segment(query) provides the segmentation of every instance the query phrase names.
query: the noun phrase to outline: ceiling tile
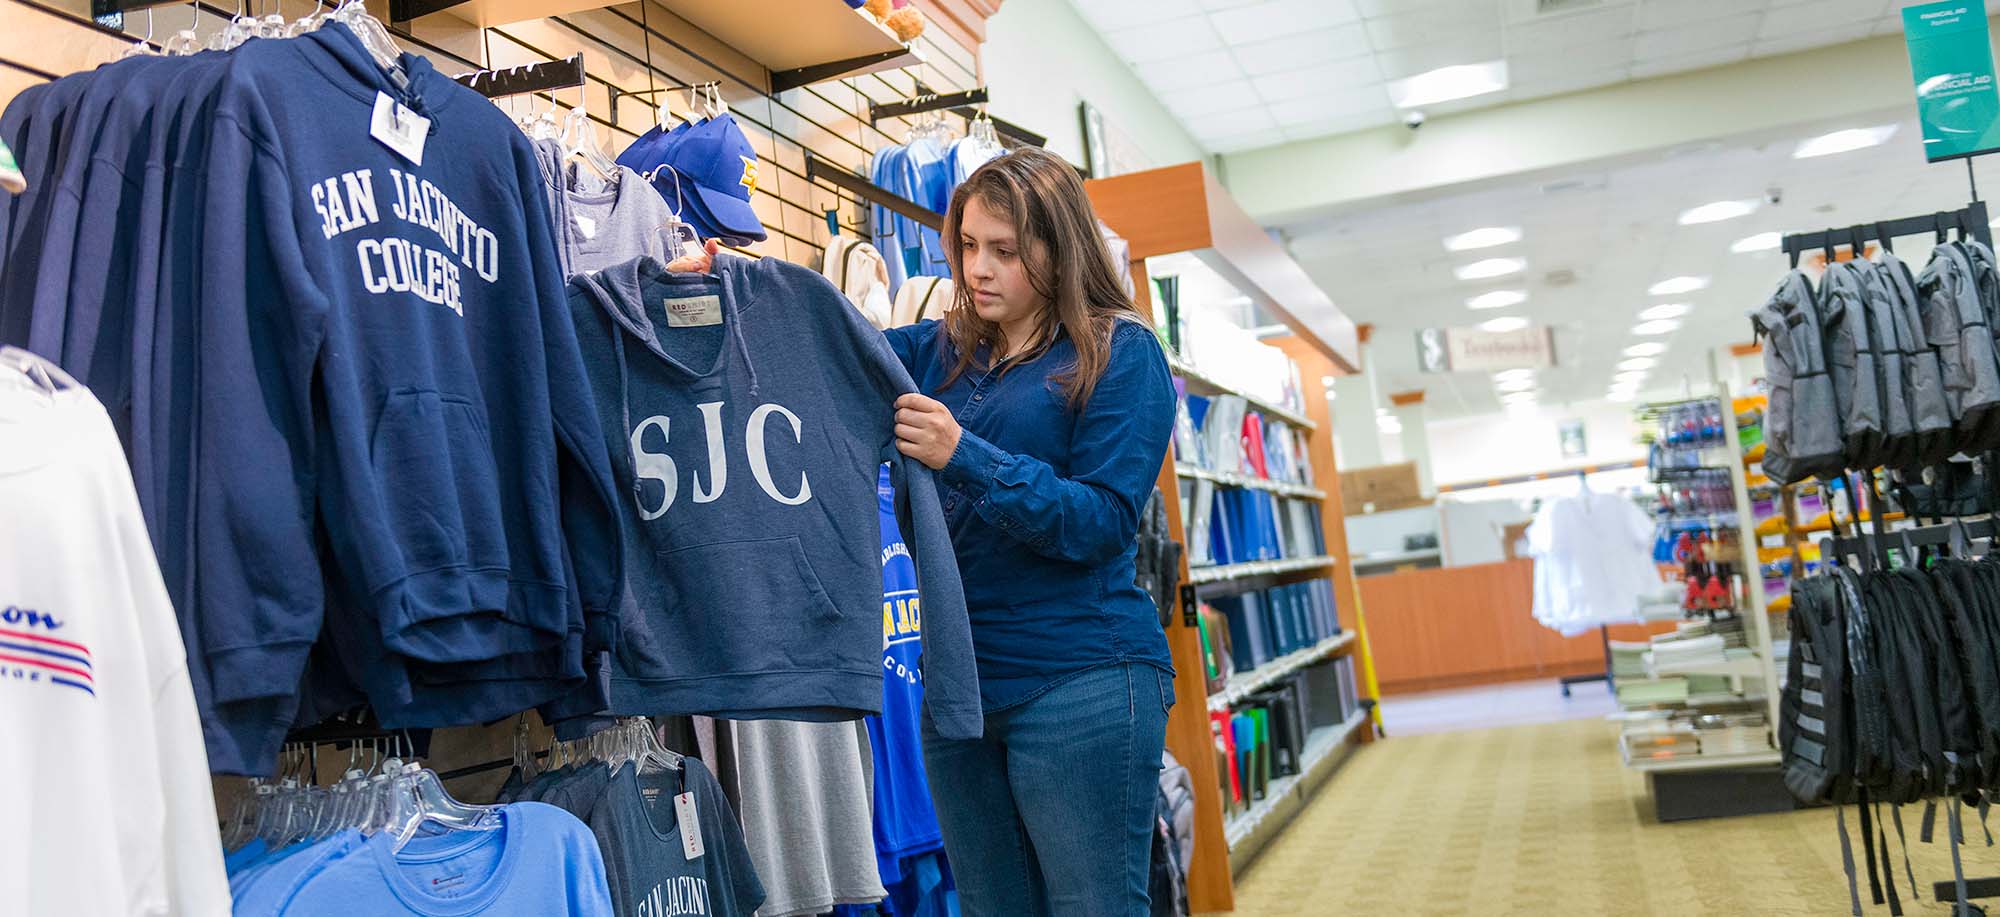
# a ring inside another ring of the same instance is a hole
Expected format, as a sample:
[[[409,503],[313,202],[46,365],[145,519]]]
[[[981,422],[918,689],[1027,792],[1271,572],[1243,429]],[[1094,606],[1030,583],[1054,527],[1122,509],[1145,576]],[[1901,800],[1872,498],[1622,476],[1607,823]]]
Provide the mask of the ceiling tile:
[[[1378,54],[1378,60],[1383,78],[1390,80],[1400,79],[1447,66],[1478,63],[1500,59],[1503,55],[1503,43],[1498,33],[1488,35],[1413,46]]]
[[[1747,43],[1723,48],[1705,50],[1650,60],[1643,60],[1633,65],[1632,74],[1633,79],[1646,79],[1663,75],[1701,69],[1738,62],[1747,59],[1750,47]]]
[[[1269,103],[1320,94],[1344,91],[1380,83],[1374,61],[1368,58],[1357,58],[1330,64],[1255,77],[1250,80],[1260,98]]]
[[[1641,61],[1685,55],[1748,42],[1757,29],[1760,20],[1756,14],[1700,23],[1676,28],[1642,32],[1638,37],[1635,53]]]
[[[1588,11],[1609,8],[1624,8],[1629,11],[1638,5],[1639,0],[1604,0],[1581,11],[1564,12],[1551,14],[1539,12],[1539,0],[1500,0],[1504,10],[1506,22],[1509,28],[1528,22],[1548,22],[1565,20],[1583,15]]]
[[[1270,104],[1268,108],[1274,118],[1283,126],[1347,116],[1359,113],[1388,111],[1390,107],[1387,94],[1379,86],[1368,89],[1346,91],[1335,94],[1317,94]]]
[[[1408,11],[1366,20],[1365,24],[1369,38],[1376,50],[1383,51],[1476,35],[1497,33],[1500,27],[1499,6],[1492,3],[1472,3],[1418,7]]]
[[[1342,26],[1235,46],[1233,50],[1243,70],[1250,75],[1260,75],[1368,55],[1371,51],[1365,32],[1358,22]]]
[[[1350,0],[1267,0],[1260,3],[1209,16],[1216,29],[1231,44],[1241,44],[1274,38],[1307,30],[1319,29],[1356,21],[1358,17]]]
[[[1232,54],[1228,51],[1220,49],[1201,53],[1188,57],[1137,64],[1134,69],[1138,76],[1156,95],[1206,84],[1239,80],[1244,76]]]
[[[1258,0],[1200,0],[1200,5],[1205,9],[1215,11],[1232,9],[1258,2]]]
[[[1875,23],[1866,21],[1833,28],[1792,34],[1776,38],[1760,39],[1752,44],[1752,53],[1756,56],[1768,56],[1786,54],[1809,49],[1846,43],[1868,37],[1874,31]]]
[[[1507,59],[1509,82],[1515,86],[1530,83],[1569,78],[1578,73],[1629,67],[1633,58],[1634,39],[1625,38],[1562,49],[1561,53],[1519,54],[1510,51]]]
[[[1509,25],[1504,33],[1508,54],[1555,52],[1611,41],[1628,39],[1637,32],[1633,7],[1625,6],[1586,12],[1524,23]]]
[[[1686,26],[1691,23],[1709,22],[1751,12],[1769,3],[1746,0],[1646,0],[1638,7],[1638,25],[1645,30],[1664,30]]]
[[[1394,110],[1385,106],[1378,109],[1354,113],[1301,124],[1284,126],[1284,130],[1290,138],[1296,140],[1347,133],[1394,124],[1398,116]]]
[[[1882,17],[1889,6],[1881,0],[1807,0],[1807,2],[1773,7],[1767,12],[1757,38],[1777,38],[1789,32],[1802,32],[1865,21],[1872,22]]]
[[[1261,104],[1247,81],[1238,80],[1227,83],[1203,85],[1165,94],[1163,100],[1169,109],[1184,121],[1216,112],[1241,108],[1247,104],[1261,109]]]
[[[1278,127],[1266,108],[1260,105],[1250,105],[1204,115],[1190,121],[1189,126],[1195,135],[1205,141],[1226,140],[1235,135],[1274,130]]]
[[[1221,41],[1209,24],[1207,17],[1194,16],[1161,22],[1152,22],[1133,28],[1109,32],[1105,37],[1107,41],[1123,60],[1133,63],[1180,58],[1221,47]]]
[[[1104,33],[1147,23],[1165,21],[1199,13],[1203,7],[1194,0],[1071,0],[1082,16]]]
[[[1291,139],[1286,132],[1276,129],[1270,129],[1232,135],[1225,139],[1214,141],[1204,141],[1205,145],[1214,152],[1238,152],[1281,144]]]
[[[1360,16],[1372,18],[1392,15],[1416,8],[1443,6],[1465,6],[1465,0],[1354,0],[1355,7]]]

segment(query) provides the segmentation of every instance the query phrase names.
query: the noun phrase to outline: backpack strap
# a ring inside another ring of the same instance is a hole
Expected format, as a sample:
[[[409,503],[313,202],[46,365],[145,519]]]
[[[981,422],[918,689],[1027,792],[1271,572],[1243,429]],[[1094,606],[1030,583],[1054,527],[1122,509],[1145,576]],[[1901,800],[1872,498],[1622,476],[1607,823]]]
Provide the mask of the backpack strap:
[[[1908,853],[1907,841],[1903,824],[1900,815],[1900,805],[1892,805],[1892,815],[1893,823],[1897,832],[1907,879],[1908,879],[1913,902],[1920,899],[1920,894],[1914,881],[1914,877]]]
[[[1967,904],[1968,893],[1959,846],[1962,841],[1959,807],[1957,801],[1953,800],[1948,805],[1948,818],[1954,876],[1955,901],[1953,905],[1953,915],[1965,915],[1971,913]]]
[[[1879,850],[1881,871],[1886,880],[1884,884],[1887,894],[1887,901],[1892,917],[1903,917],[1903,910],[1898,892],[1893,880],[1893,869],[1886,837],[1886,824],[1880,817],[1879,809],[1880,803],[1878,799],[1871,803],[1878,831],[1879,847],[1871,846],[1871,857]],[[1873,870],[1871,862],[1871,879]]]
[[[1875,859],[1875,839],[1874,824],[1871,814],[1871,804],[1866,789],[1857,791],[1856,798],[1860,821],[1860,831],[1865,845],[1864,856],[1865,869],[1871,893],[1872,904],[1883,905],[1885,901]],[[1893,893],[1893,882],[1891,882],[1891,892]]]
[[[1858,893],[1857,878],[1850,837],[1845,821],[1845,804],[1836,804],[1837,824],[1841,847],[1842,860],[1850,897],[1852,917],[1863,917],[1863,910]]]
[[[1921,843],[1928,844],[1933,843],[1935,822],[1937,811],[1937,799],[1929,799],[1925,801],[1925,806],[1919,832]]]

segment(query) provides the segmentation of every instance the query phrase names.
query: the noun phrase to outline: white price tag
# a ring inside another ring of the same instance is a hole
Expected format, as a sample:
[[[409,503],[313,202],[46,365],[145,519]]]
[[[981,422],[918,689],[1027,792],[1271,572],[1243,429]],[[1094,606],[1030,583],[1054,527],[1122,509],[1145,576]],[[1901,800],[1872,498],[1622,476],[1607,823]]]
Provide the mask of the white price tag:
[[[373,111],[371,136],[415,165],[421,165],[426,140],[431,122],[390,97],[386,93],[378,92]]]
[[[698,811],[692,793],[683,793],[674,797],[677,819],[686,858],[692,860],[700,858],[704,852]]]
[[[573,222],[586,241],[594,239],[597,231],[597,223],[593,218],[579,214],[574,216]]]

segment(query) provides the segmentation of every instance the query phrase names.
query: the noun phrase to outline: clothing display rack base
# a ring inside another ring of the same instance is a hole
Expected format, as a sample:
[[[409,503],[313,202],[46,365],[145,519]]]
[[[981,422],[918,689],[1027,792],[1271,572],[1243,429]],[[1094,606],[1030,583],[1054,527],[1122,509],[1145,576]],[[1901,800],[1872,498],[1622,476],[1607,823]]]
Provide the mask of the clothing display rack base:
[[[1571,696],[1571,686],[1578,684],[1600,681],[1604,682],[1609,690],[1615,694],[1616,688],[1611,673],[1611,656],[1608,643],[1608,625],[1600,625],[1599,630],[1605,664],[1605,668],[1602,672],[1560,677],[1559,684],[1562,696],[1567,697]]]

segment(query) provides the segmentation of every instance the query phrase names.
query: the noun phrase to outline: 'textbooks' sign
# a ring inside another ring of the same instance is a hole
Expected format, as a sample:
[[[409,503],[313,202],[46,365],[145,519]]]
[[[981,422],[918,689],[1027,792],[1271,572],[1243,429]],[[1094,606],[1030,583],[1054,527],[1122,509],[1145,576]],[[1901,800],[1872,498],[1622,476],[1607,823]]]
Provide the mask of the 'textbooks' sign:
[[[1417,338],[1420,366],[1426,372],[1489,372],[1520,368],[1541,369],[1556,365],[1552,330],[1545,326],[1532,326],[1524,329],[1501,332],[1486,331],[1476,328],[1435,328],[1418,331]]]

